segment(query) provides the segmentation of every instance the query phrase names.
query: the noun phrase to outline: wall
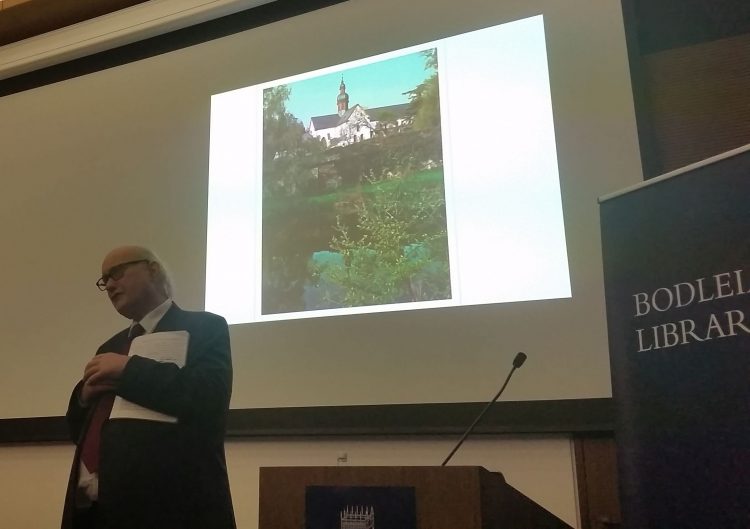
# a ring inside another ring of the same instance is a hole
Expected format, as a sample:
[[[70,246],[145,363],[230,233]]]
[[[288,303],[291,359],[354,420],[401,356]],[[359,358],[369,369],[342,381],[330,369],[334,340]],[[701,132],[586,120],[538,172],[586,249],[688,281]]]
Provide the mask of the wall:
[[[350,466],[396,465],[439,465],[455,443],[454,439],[360,439],[356,438],[334,439],[300,439],[232,440],[227,443],[226,450],[238,529],[256,529],[258,516],[258,468],[265,466],[303,466],[336,465],[339,457],[345,453]],[[470,439],[453,458],[450,465],[480,465],[492,471],[501,471],[510,484],[574,527],[579,527],[576,503],[571,441],[563,436],[506,436]],[[73,447],[67,444],[46,445],[0,447],[0,525],[10,529],[40,529],[59,526]]]
[[[744,0],[621,0],[625,19],[644,176],[648,178],[654,177],[750,143],[750,129],[747,118],[750,81],[750,56],[748,52],[750,29],[750,4]]]
[[[648,101],[654,140],[654,149],[660,172],[664,173],[742,146],[750,142],[750,33],[677,48],[655,52],[643,58],[643,82],[648,91]]]

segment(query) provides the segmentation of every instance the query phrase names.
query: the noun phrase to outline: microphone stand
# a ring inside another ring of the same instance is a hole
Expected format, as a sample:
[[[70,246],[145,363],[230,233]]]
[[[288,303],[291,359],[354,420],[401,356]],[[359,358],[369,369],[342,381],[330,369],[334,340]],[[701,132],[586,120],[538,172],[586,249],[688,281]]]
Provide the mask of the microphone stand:
[[[492,405],[496,402],[503,392],[508,384],[510,379],[515,371],[522,366],[526,359],[526,356],[523,352],[519,352],[513,360],[513,365],[502,386],[498,392],[490,402],[485,407],[465,432],[459,441],[442,463],[441,466],[445,466],[467,438]]]

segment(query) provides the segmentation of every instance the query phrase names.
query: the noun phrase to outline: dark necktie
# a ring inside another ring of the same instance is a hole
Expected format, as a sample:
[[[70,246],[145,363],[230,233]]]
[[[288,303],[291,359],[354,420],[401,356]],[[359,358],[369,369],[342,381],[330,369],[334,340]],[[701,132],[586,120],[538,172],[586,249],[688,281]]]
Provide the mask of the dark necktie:
[[[81,448],[80,457],[89,472],[94,473],[98,472],[99,466],[101,435],[103,424],[108,419],[112,409],[115,397],[114,392],[108,392],[101,395],[97,402],[83,440]],[[144,329],[140,324],[136,324],[131,328],[129,336],[122,349],[119,353],[127,355],[129,351],[132,340],[144,333]]]

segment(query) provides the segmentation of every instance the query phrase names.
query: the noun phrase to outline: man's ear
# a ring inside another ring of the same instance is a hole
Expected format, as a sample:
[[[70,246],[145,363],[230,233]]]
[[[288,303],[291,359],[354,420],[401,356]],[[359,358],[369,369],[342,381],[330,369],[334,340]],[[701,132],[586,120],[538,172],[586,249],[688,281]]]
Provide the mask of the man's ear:
[[[148,266],[151,273],[151,275],[153,279],[159,278],[161,275],[162,271],[160,263],[159,263],[155,261],[151,261]]]
[[[167,280],[166,273],[162,265],[159,262],[153,261],[149,263],[149,268],[152,279],[155,285],[157,285],[159,289],[166,297],[170,297],[169,285]]]

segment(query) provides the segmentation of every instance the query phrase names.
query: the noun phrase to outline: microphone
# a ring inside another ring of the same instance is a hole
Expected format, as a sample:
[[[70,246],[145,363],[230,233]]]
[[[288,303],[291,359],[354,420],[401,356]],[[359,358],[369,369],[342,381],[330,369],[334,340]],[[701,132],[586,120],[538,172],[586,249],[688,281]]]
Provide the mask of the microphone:
[[[518,369],[519,368],[523,365],[527,358],[526,354],[522,352],[519,352],[515,357],[512,363],[514,369]]]
[[[511,377],[516,370],[520,368],[527,359],[527,354],[520,352],[513,358],[512,367],[499,391],[489,403],[485,407],[465,432],[459,441],[442,463],[441,466],[445,466],[452,457],[471,433],[482,418],[489,409],[498,399],[504,391]]]

